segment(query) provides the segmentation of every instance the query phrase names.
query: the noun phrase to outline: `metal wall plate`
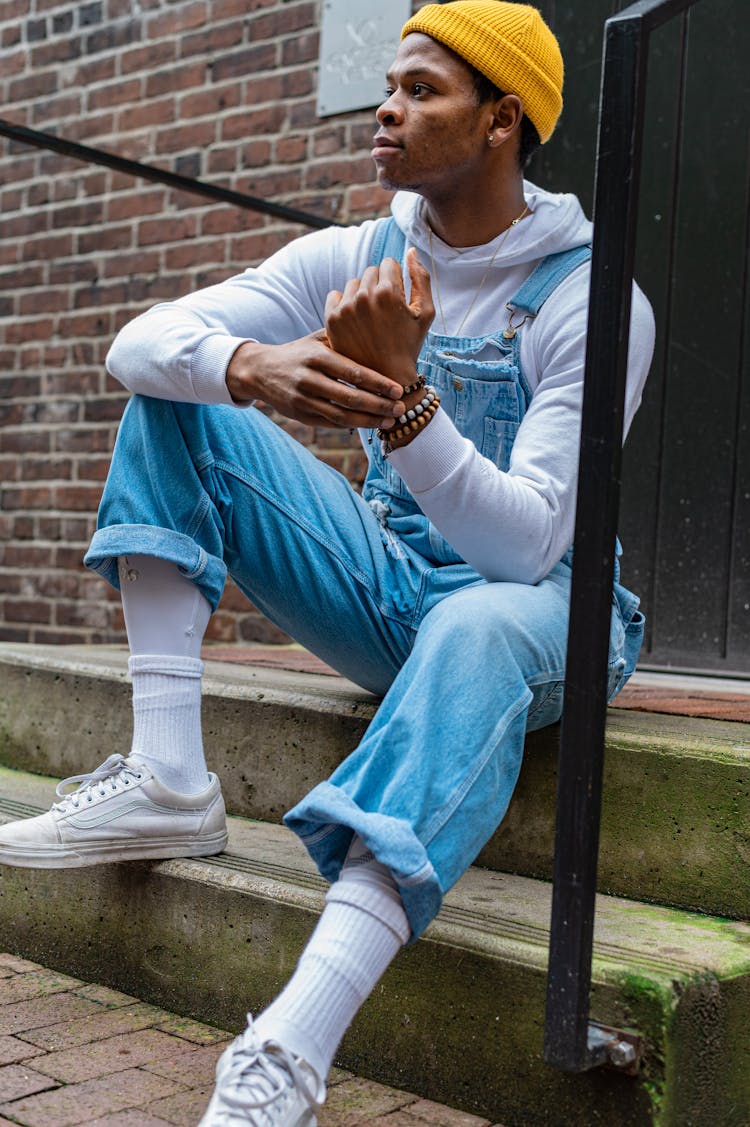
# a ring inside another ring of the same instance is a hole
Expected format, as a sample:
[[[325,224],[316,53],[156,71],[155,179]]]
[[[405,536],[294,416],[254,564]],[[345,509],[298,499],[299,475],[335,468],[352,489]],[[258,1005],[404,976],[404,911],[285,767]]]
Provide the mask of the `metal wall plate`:
[[[379,0],[376,6],[371,0],[324,0],[322,18],[317,113],[321,117],[379,105],[384,96],[385,76],[398,47],[401,28],[411,15],[411,0]]]

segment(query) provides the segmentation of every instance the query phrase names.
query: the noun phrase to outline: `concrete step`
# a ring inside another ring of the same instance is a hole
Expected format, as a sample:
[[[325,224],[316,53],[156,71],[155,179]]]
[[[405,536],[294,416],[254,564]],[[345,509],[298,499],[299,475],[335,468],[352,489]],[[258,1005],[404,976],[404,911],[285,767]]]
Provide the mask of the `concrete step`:
[[[750,1122],[750,1042],[745,1031],[750,1004],[750,924],[700,916],[601,895],[598,904],[591,1016],[604,1024],[635,1029],[646,1038],[646,1059],[638,1077],[602,1070],[571,1078],[545,1067],[541,1055],[551,886],[528,878],[473,868],[447,896],[444,908],[421,941],[401,953],[345,1038],[338,1064],[360,1074],[514,1127],[581,1126],[740,1127]],[[286,980],[323,904],[324,885],[294,837],[279,826],[232,818],[228,851],[215,859],[119,864],[66,872],[0,868],[0,947],[74,976],[89,979],[222,1028],[240,1029],[247,1009],[258,1011]],[[46,805],[48,781],[4,769],[0,775],[0,819],[31,815]]]
[[[611,709],[609,715],[599,878],[599,891],[734,918],[750,918],[750,738],[745,724]],[[342,678],[208,661],[205,679],[204,722],[208,759],[221,778],[228,809],[235,814],[275,823],[311,786],[328,775],[361,738],[378,701]],[[125,648],[20,646],[0,643],[0,761],[7,766],[60,777],[91,769],[113,751],[129,747],[131,719]],[[553,850],[558,731],[554,727],[528,737],[524,768],[508,817],[478,858],[481,866],[549,880]]]

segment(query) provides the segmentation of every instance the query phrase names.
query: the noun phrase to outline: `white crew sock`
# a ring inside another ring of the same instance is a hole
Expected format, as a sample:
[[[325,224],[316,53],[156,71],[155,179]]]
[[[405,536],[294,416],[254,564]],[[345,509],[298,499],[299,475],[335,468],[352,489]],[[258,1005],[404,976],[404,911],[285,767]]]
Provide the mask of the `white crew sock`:
[[[359,1009],[410,934],[410,926],[396,885],[389,871],[366,853],[359,838],[355,838],[339,879],[328,892],[324,911],[289,983],[276,1000],[258,1018],[255,1024],[262,1040],[275,1040],[311,1065],[321,1081],[325,1080],[342,1037]]]
[[[131,654],[129,669],[132,677],[134,728],[131,755],[148,766],[165,786],[180,793],[189,794],[204,791],[210,783],[203,750],[201,723],[201,679],[203,664],[200,658],[201,643],[211,612],[210,605],[195,584],[185,578],[174,563],[150,556],[128,556],[117,559],[123,607]]]
[[[204,663],[198,659],[165,655],[137,655],[130,657],[128,665],[132,680],[134,729],[130,755],[148,767],[165,786],[179,793],[191,794],[203,792],[210,783],[203,750],[201,727],[201,677]]]

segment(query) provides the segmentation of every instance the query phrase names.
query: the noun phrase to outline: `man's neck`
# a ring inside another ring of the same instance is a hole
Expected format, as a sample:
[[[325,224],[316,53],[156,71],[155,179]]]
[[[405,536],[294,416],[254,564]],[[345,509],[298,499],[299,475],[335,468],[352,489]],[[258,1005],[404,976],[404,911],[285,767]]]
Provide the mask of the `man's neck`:
[[[511,183],[493,185],[483,193],[478,185],[473,192],[460,197],[453,196],[449,199],[431,198],[426,200],[426,220],[434,232],[443,242],[455,247],[480,246],[490,242],[510,227],[511,223],[520,217],[524,210],[523,180],[519,174]]]

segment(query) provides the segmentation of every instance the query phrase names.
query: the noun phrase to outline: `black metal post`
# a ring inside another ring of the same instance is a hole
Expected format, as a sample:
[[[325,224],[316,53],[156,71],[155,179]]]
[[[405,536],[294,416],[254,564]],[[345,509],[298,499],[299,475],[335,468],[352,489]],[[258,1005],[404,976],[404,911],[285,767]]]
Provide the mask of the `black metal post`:
[[[695,0],[642,0],[605,23],[594,211],[594,230],[566,683],[558,772],[557,817],[545,1035],[545,1062],[566,1071],[579,1072],[603,1062],[600,1040],[590,1035],[589,1008],[606,711],[608,644],[619,498],[624,403],[636,230],[648,41],[651,30],[689,7]]]
[[[23,144],[56,152],[80,161],[105,166],[131,176],[162,184],[218,202],[271,215],[286,221],[320,229],[340,225],[316,215],[175,173],[168,170],[130,160],[113,153],[83,145],[51,134],[31,129],[0,119],[0,134]]]

